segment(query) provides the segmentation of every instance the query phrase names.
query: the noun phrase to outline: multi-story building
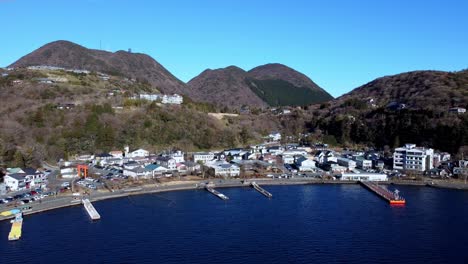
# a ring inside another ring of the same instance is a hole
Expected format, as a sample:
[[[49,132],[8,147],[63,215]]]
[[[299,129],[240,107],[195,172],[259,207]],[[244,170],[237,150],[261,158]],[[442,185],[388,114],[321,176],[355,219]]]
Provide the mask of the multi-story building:
[[[203,152],[193,153],[193,161],[196,163],[200,161],[202,164],[206,164],[206,163],[211,161],[214,160],[215,156],[214,153],[208,152],[210,153]]]
[[[433,168],[433,160],[434,150],[430,148],[426,148],[418,147],[414,144],[406,144],[404,147],[396,148],[393,157],[393,168],[400,170],[408,170],[419,171],[423,172],[429,170]]]

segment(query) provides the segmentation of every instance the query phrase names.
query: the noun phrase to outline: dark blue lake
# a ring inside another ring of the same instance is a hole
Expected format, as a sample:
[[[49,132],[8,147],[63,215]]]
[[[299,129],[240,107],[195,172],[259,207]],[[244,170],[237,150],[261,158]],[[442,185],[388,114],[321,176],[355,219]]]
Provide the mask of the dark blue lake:
[[[266,198],[251,188],[218,189],[231,199],[225,202],[203,190],[172,192],[103,201],[93,203],[103,219],[93,223],[81,206],[62,209],[25,217],[22,238],[13,243],[7,240],[10,225],[8,221],[0,222],[0,263],[215,263],[456,263],[468,263],[468,192],[420,187],[397,187],[408,202],[405,207],[394,207],[359,185],[310,185],[306,186],[265,186],[273,195],[272,199]]]

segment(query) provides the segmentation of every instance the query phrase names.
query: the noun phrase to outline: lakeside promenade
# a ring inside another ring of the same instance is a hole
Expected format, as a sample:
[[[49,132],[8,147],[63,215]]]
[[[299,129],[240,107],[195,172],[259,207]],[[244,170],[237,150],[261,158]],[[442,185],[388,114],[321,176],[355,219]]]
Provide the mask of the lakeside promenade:
[[[143,185],[136,187],[118,190],[112,192],[107,190],[101,190],[88,195],[75,196],[71,194],[62,194],[55,196],[50,196],[43,199],[39,202],[38,201],[28,204],[15,206],[1,205],[0,212],[26,206],[32,208],[23,214],[28,215],[71,206],[82,205],[81,198],[87,198],[92,202],[110,199],[126,197],[130,196],[164,192],[175,191],[203,189],[207,182],[213,182],[216,188],[245,187],[250,187],[250,183],[253,181],[260,185],[296,185],[319,184],[359,184],[355,181],[322,180],[305,178],[289,179],[282,179],[256,178],[254,179],[215,179],[207,180],[170,182],[165,184],[157,185]],[[430,182],[391,181],[378,183],[385,185],[393,184],[396,185],[403,185],[426,186],[442,188],[459,189],[468,190],[468,186],[463,184],[449,183],[442,184]],[[0,221],[13,218],[11,216],[0,216]]]

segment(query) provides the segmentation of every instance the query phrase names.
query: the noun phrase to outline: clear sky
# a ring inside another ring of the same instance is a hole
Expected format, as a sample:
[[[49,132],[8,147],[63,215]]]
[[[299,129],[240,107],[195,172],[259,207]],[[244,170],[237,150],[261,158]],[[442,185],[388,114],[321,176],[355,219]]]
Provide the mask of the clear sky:
[[[256,66],[272,62],[282,63],[304,73],[334,96],[338,96],[378,77],[414,70],[441,70],[454,71],[468,68],[468,0],[355,0],[284,0],[111,0],[0,0],[1,37],[0,42],[0,66],[7,66],[26,54],[47,43],[56,40],[68,40],[90,48],[100,48],[111,51],[131,49],[152,56],[181,80],[188,81],[207,68],[211,69],[235,65],[247,70]]]

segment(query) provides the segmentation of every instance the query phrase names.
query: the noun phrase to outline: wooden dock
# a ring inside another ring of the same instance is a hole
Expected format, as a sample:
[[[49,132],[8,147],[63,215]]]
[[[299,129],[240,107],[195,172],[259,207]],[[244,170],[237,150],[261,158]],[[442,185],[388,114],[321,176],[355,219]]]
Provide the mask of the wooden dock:
[[[90,199],[82,199],[82,202],[91,219],[94,220],[99,220],[101,218],[100,215],[94,207],[89,200]]]
[[[398,191],[397,189],[394,193],[381,186],[376,183],[368,181],[360,181],[361,184],[365,187],[373,192],[385,200],[386,200],[391,204],[400,205],[404,205],[406,201],[405,200],[404,198],[400,196]]]
[[[205,189],[209,192],[221,199],[224,200],[228,200],[229,198],[225,195],[210,187],[206,187]]]
[[[255,182],[252,182],[251,185],[253,188],[268,198],[272,198],[272,194],[267,191],[261,187]]]

